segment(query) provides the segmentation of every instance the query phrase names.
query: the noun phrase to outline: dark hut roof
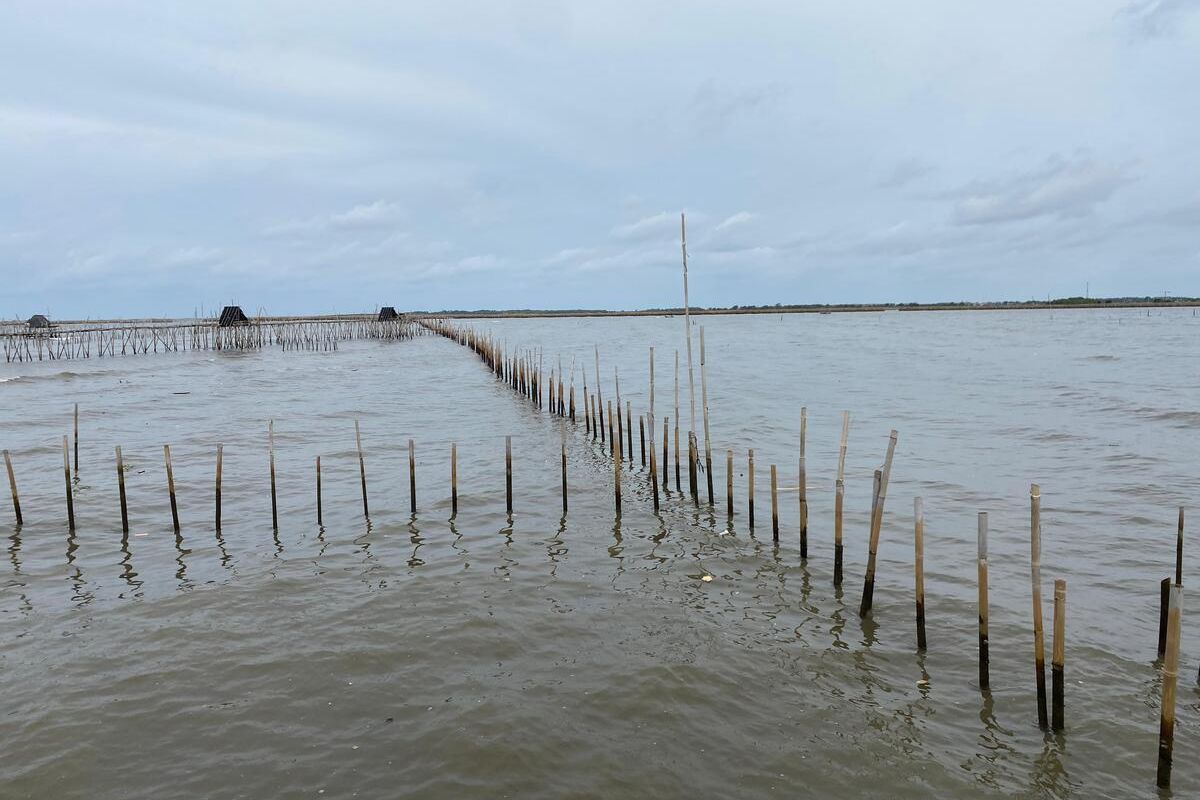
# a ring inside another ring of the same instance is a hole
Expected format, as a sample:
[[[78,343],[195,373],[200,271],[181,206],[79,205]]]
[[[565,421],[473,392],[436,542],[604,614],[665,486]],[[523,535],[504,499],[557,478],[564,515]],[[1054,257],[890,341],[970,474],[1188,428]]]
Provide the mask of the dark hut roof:
[[[34,328],[50,328],[50,321],[45,315],[35,314],[29,318],[28,323],[29,327]]]
[[[399,315],[394,307],[386,306],[387,307],[382,307],[378,315],[378,321],[387,321],[399,319]]]
[[[221,313],[218,324],[221,327],[225,327],[242,324],[246,324],[250,321],[239,306],[225,306]]]

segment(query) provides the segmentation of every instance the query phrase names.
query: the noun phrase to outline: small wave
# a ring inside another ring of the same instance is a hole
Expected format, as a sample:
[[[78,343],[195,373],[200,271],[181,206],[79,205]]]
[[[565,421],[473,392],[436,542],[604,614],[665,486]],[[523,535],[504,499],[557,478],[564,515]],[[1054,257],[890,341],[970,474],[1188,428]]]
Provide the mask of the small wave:
[[[1165,411],[1154,414],[1151,418],[1157,421],[1177,423],[1177,427],[1200,427],[1200,411]]]
[[[1109,362],[1113,362],[1121,360],[1118,356],[1107,354],[1097,354],[1099,355],[1088,356],[1084,360],[1088,361]]]

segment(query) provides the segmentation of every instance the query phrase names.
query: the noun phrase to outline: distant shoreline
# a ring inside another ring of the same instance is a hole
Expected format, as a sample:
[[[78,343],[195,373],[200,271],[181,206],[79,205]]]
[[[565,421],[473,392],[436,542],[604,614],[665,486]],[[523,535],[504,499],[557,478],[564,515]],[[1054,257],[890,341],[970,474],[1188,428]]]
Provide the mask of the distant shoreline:
[[[1047,301],[1008,301],[971,303],[961,302],[751,306],[715,307],[692,307],[689,312],[694,315],[806,314],[859,313],[891,311],[971,311],[1171,308],[1200,307],[1200,298],[1182,297],[1178,298],[1123,298],[1101,299],[1069,298]],[[443,310],[439,311],[414,310],[401,313],[414,318],[491,319],[515,318],[648,317],[682,315],[685,309],[679,307],[626,310],[584,309]],[[53,319],[54,325],[107,324],[158,324],[191,322],[194,318],[147,317],[140,318]],[[256,318],[266,322],[359,320],[375,318],[377,311],[341,314],[283,315]],[[212,322],[213,318],[206,317],[195,320],[204,323]],[[6,324],[24,325],[24,321],[14,320]]]

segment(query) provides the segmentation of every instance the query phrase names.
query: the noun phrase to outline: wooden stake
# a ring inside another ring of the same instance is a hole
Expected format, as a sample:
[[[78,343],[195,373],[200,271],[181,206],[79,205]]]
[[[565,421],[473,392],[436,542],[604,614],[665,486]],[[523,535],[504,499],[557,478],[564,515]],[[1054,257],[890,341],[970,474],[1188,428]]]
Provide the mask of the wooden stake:
[[[1157,658],[1162,659],[1165,655],[1167,646],[1171,581],[1171,577],[1165,577],[1160,584],[1160,613]]]
[[[808,559],[808,507],[806,489],[806,441],[807,411],[806,407],[801,407],[800,436],[799,477],[798,491],[799,495],[800,554],[801,561]]]
[[[181,529],[180,524],[173,475],[173,470],[169,444],[164,444],[163,448],[164,452],[164,459],[173,525],[174,532],[178,535]]]
[[[614,369],[616,401],[616,438],[615,442],[616,450],[619,458],[624,459],[625,438],[624,431],[625,426],[621,416],[620,398],[619,389],[619,376]],[[610,418],[613,416],[611,402],[610,400],[609,411]],[[613,430],[610,427],[610,436]]]
[[[681,462],[679,397],[679,354],[677,349],[675,355],[675,421],[674,432],[675,446],[674,450],[675,458],[675,480],[677,492],[682,493],[681,482]]]
[[[451,490],[452,512],[452,518],[457,517],[458,505],[457,476],[457,447],[456,443],[451,443],[451,461],[450,470]]]
[[[74,405],[74,471],[75,479],[78,480],[79,466],[79,406],[77,402]]]
[[[118,479],[120,508],[123,534],[129,532],[127,505],[123,460],[120,446],[116,446],[116,466]],[[66,460],[66,441],[64,436],[64,463]],[[64,465],[66,469],[66,462]]]
[[[705,465],[709,507],[714,505],[713,487],[711,443],[709,420],[709,409],[707,399],[706,360],[704,326],[700,326],[699,334],[700,340],[700,362],[702,393],[702,406],[704,437]]]
[[[770,476],[771,498],[772,522],[773,541],[779,542],[778,506],[777,475],[776,466],[773,463],[770,467]]]
[[[512,449],[511,436],[505,436],[505,445],[506,451],[505,455],[506,471],[506,511],[510,517],[513,511],[512,484]]]
[[[1052,669],[1052,730],[1061,732],[1064,728],[1064,679],[1065,633],[1065,601],[1066,585],[1065,580],[1059,579],[1054,582],[1054,603]]]
[[[270,479],[270,487],[272,511],[272,522],[273,530],[278,530],[277,494],[276,485],[276,476],[273,431],[273,420],[270,420],[268,429],[269,437],[269,457]]]
[[[315,459],[316,481],[316,495],[317,517],[318,525],[323,526],[322,486],[321,463],[321,456],[317,455]]]
[[[217,447],[216,458],[215,481],[215,532],[220,533],[222,520],[221,495],[223,452],[223,444],[218,443]]]
[[[650,477],[651,487],[653,491],[653,507],[656,514],[659,510],[660,502],[657,469],[657,463],[656,452],[652,441],[650,451]],[[651,421],[651,430],[653,430],[653,421]]]
[[[613,449],[612,453],[613,459],[614,478],[615,508],[617,515],[620,516],[622,503],[621,480],[621,466],[622,460],[617,449]],[[611,400],[609,409],[610,421],[612,415]]]
[[[835,522],[834,526],[835,540],[834,585],[839,587],[842,583],[843,571],[843,539],[844,471],[850,421],[849,411],[843,411],[843,419],[839,447],[839,452],[837,476],[835,484]]]
[[[1030,488],[1031,518],[1031,571],[1034,639],[1035,671],[1039,727],[1045,729],[1049,724],[1047,708],[1044,649],[1043,610],[1040,579],[1040,488],[1037,484],[1032,484]]]
[[[1178,510],[1177,544],[1176,549],[1176,558],[1175,585],[1182,586],[1183,543],[1184,531],[1184,507],[1180,506]]]
[[[567,465],[565,436],[560,446],[561,473],[562,495],[562,501],[563,513],[565,517],[568,510],[568,494]]]
[[[355,429],[356,446],[360,470],[360,477],[364,516],[369,517],[367,486],[365,472],[365,461],[361,442],[360,425],[359,420],[355,419],[354,423]]]
[[[669,471],[670,465],[668,445],[669,439],[669,427],[670,417],[664,417],[663,432],[662,455],[662,487],[665,493],[669,488]]]
[[[628,459],[632,465],[634,458],[634,453],[632,433],[631,401],[626,400],[626,409],[625,426],[627,441],[627,447],[626,451],[628,455]]]
[[[67,436],[63,435],[63,448],[64,470],[66,493],[66,500],[68,516],[69,531],[73,533],[75,530],[75,521],[73,503],[73,493],[71,484],[70,467]]]
[[[698,464],[698,450],[696,436],[694,431],[689,431],[688,436],[689,480],[689,487],[691,495],[696,506],[699,506],[698,481],[698,476],[697,472]]]
[[[608,416],[608,435],[610,452],[615,458],[619,458],[618,441],[615,432],[614,421],[614,417],[612,409],[612,400],[610,399],[607,406]],[[621,422],[619,412],[616,416],[615,424],[619,426]]]
[[[988,626],[988,568],[987,545],[988,519],[987,512],[979,512],[978,517],[978,608],[979,630],[978,636],[979,644],[979,676],[980,688],[985,691],[990,688],[989,671]]]
[[[1175,699],[1178,668],[1183,591],[1182,586],[1173,586],[1170,591],[1166,656],[1163,670],[1161,714],[1157,774],[1157,786],[1161,788],[1169,788],[1172,766],[1173,740],[1175,714]]]
[[[916,622],[918,651],[922,652],[926,650],[925,606],[924,597],[923,544],[924,523],[922,498],[918,497],[914,499],[914,546],[915,550],[914,559]]]
[[[11,460],[10,453],[6,448],[3,453],[9,484],[15,518],[15,524],[20,527],[23,523],[23,520],[13,466]]]
[[[876,567],[876,558],[888,483],[897,439],[897,431],[891,430],[889,443],[882,470],[876,470],[877,479],[873,502],[867,573],[862,601],[860,605],[860,617],[865,617],[872,607]]]
[[[748,450],[748,472],[747,479],[748,515],[748,526],[751,531],[754,529],[754,452],[752,448]]]
[[[644,469],[646,465],[646,444],[645,421],[645,415],[639,415],[639,448],[641,465]]]
[[[417,510],[416,482],[415,471],[415,445],[414,440],[410,438],[408,442],[409,485],[410,491],[410,513],[416,514]]]
[[[734,515],[733,472],[733,452],[730,448],[727,452],[726,464],[727,513],[728,520],[732,521]]]

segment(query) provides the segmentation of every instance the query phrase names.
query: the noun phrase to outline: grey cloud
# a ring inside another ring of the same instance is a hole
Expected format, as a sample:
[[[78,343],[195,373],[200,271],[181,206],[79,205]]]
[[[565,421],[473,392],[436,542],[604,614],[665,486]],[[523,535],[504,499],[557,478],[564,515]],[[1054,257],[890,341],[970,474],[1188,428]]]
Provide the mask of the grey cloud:
[[[1173,34],[1186,15],[1200,8],[1200,0],[1138,0],[1128,4],[1117,12],[1117,16],[1125,22],[1136,37],[1147,38],[1157,38]]]
[[[611,236],[616,239],[627,240],[639,240],[662,239],[679,235],[680,219],[678,213],[668,212],[661,212],[630,223],[616,226],[611,231]]]
[[[710,132],[719,131],[734,121],[760,115],[770,110],[782,100],[787,91],[783,86],[775,82],[735,89],[721,87],[711,78],[701,83],[691,98],[690,109],[695,121],[701,128]]]
[[[881,179],[876,185],[880,188],[901,188],[934,172],[937,168],[932,164],[915,157],[909,157],[898,162],[888,175]]]
[[[958,198],[953,211],[953,222],[962,225],[977,225],[1049,217],[1066,218],[1088,214],[1124,186],[1136,180],[1131,165],[1116,165],[1101,163],[1087,156],[1077,156],[1069,160],[1055,154],[1039,168],[993,180],[975,180],[953,193]]]

